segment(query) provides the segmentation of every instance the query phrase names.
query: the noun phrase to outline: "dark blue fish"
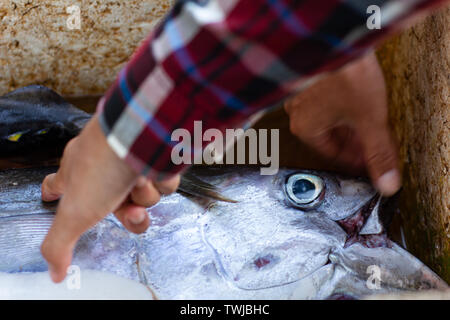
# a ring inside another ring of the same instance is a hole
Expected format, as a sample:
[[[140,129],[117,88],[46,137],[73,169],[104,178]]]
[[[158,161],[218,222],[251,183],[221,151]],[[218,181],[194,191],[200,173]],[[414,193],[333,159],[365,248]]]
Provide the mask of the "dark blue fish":
[[[48,157],[55,157],[61,154],[64,147],[68,141],[77,135],[91,117],[91,115],[71,105],[55,92],[45,87],[36,85],[32,85],[11,92],[1,97],[0,98],[0,157],[30,156],[35,153],[44,154]]]

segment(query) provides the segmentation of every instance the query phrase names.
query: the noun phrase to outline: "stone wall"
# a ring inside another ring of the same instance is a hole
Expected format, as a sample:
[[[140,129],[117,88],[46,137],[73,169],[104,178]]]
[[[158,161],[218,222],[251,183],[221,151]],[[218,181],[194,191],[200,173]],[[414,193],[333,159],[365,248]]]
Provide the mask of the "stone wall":
[[[172,4],[174,0],[78,0],[0,0],[0,94],[30,84],[43,84],[66,96],[86,96],[103,94],[114,80],[117,74],[139,44],[150,32]],[[72,14],[67,13],[67,8],[76,4],[80,9],[80,29],[73,29],[74,24],[66,24]]]
[[[431,267],[448,282],[450,282],[450,115],[450,7],[446,7],[400,35],[387,42],[379,51],[379,57],[386,76],[390,108],[390,119],[399,144],[403,170],[404,186],[401,203],[401,212],[408,250]]]

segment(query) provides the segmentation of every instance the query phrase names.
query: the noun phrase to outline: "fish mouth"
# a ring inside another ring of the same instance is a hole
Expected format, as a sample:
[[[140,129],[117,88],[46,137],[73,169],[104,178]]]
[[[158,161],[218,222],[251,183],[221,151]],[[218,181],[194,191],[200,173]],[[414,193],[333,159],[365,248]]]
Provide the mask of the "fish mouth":
[[[393,196],[388,198],[383,197],[378,193],[371,198],[356,212],[348,218],[338,221],[337,222],[347,234],[347,238],[344,247],[345,249],[355,243],[359,243],[368,248],[387,247],[392,247],[392,241],[388,238],[387,233],[390,224],[394,215],[397,210],[400,191]]]

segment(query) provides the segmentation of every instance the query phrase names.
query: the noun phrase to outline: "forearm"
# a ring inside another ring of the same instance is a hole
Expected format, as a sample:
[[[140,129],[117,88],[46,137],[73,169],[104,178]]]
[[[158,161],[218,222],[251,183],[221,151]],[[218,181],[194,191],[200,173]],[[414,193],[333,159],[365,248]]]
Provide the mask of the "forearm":
[[[381,29],[369,30],[366,26],[368,16],[366,12],[367,6],[356,0],[337,5],[335,1],[260,1],[211,0],[202,6],[192,2],[179,2],[158,29],[145,41],[124,69],[99,105],[100,121],[112,149],[139,173],[158,179],[180,171],[184,166],[174,164],[169,160],[172,148],[171,134],[175,129],[184,128],[193,133],[194,120],[202,120],[203,129],[233,127],[245,120],[252,113],[276,104],[296,91],[310,78],[320,73],[333,70],[364,53],[375,44],[403,19],[423,8],[442,1],[385,1],[381,9],[384,24]],[[399,5],[396,15],[390,6],[394,3]]]

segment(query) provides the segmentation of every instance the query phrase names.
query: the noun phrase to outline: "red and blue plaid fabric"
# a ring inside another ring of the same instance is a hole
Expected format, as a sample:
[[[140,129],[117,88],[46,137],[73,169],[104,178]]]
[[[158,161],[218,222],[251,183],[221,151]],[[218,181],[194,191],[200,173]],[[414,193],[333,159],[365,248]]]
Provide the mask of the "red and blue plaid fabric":
[[[337,68],[366,52],[404,18],[424,8],[442,1],[410,0],[194,0],[178,1],[165,19],[141,46],[121,72],[113,85],[98,105],[99,120],[109,144],[116,153],[138,172],[151,178],[160,180],[182,170],[184,165],[174,165],[171,160],[171,151],[176,142],[171,141],[171,134],[175,129],[184,128],[193,133],[194,121],[202,120],[203,130],[210,128],[226,129],[236,127],[257,111],[277,104],[300,89],[305,87],[314,76]],[[369,30],[366,25],[369,15],[367,8],[371,5],[378,5],[381,9],[382,24],[380,29]]]

